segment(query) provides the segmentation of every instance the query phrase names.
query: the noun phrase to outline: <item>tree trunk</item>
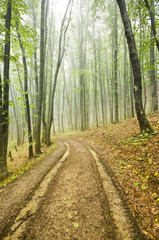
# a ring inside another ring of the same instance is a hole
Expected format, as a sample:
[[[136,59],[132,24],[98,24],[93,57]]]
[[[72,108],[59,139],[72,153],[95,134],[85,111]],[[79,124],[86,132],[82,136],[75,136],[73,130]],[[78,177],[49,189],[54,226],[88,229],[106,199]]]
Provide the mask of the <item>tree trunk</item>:
[[[35,151],[36,155],[39,155],[41,152],[40,146],[41,132],[41,124],[42,108],[43,90],[44,77],[45,61],[44,55],[45,45],[44,47],[45,39],[45,4],[46,0],[41,0],[41,19],[40,36],[40,76],[38,88],[38,92],[37,101],[38,99],[37,106],[37,123],[35,137]]]
[[[158,104],[157,87],[157,82],[155,74],[155,58],[154,53],[155,55],[154,50],[154,42],[152,38],[152,30],[151,32],[151,36],[150,53],[150,75],[151,91],[151,111],[154,112],[158,110]]]
[[[97,102],[97,60],[96,47],[95,32],[95,25],[93,22],[93,40],[94,56],[94,103],[95,119],[95,123],[97,128],[99,125],[98,121],[98,117]]]
[[[155,71],[155,54],[153,34],[153,27],[152,18],[151,20],[151,28],[150,45],[150,75],[151,91],[151,111],[154,112],[158,110],[158,102],[157,87],[157,83]],[[154,4],[154,0],[152,2],[152,8]],[[155,21],[155,17],[154,15],[154,19]]]
[[[135,39],[133,34],[130,20],[127,12],[126,5],[124,0],[117,0],[120,10],[122,19],[124,26],[125,30],[125,34],[126,36],[129,49],[131,62],[134,76],[134,91],[135,107],[138,120],[140,127],[140,131],[143,132],[153,132],[153,130],[149,123],[149,122],[146,117],[145,112],[143,108],[142,97],[142,93],[141,74],[140,62],[139,60],[137,51]]]
[[[65,70],[63,65],[63,83],[64,81],[63,85],[62,98],[62,110],[61,121],[62,131],[64,134],[64,111],[65,97],[65,84],[66,86],[65,81],[66,83],[65,78]]]
[[[10,90],[11,96],[13,103],[13,109],[15,121],[17,133],[17,146],[20,146],[21,142],[20,131],[20,126],[18,114],[16,110],[18,109],[14,106],[17,105],[18,105],[15,100],[17,98],[15,97],[14,96],[14,88],[12,91],[12,85],[10,85]]]
[[[34,44],[34,57],[33,55],[34,61],[34,69],[35,85],[35,98],[34,103],[35,109],[34,107],[33,123],[33,137],[35,140],[36,129],[37,121],[38,115],[37,117],[37,112],[38,96],[38,87],[39,83],[38,72],[38,67],[37,50],[37,44],[36,46],[37,39],[35,39]],[[30,6],[32,11],[33,25],[35,31],[37,31],[37,23],[35,11],[34,2],[32,1]]]
[[[10,58],[10,34],[11,18],[12,0],[8,0],[5,21],[5,29],[6,27],[5,36],[4,56],[4,72],[3,77],[4,75],[3,84],[3,94],[2,91],[2,82],[0,79],[0,98],[1,96],[0,105],[1,110],[0,113],[0,179],[1,179],[7,175],[7,157],[8,139],[9,119],[9,78]]]
[[[44,79],[43,90],[42,107],[42,118],[43,130],[42,139],[45,143],[47,142],[46,138],[47,140],[47,132],[46,115],[46,98],[47,84],[48,68],[48,50],[49,50],[48,48],[46,52],[47,42],[47,37],[48,33],[46,32],[48,32],[47,27],[48,11],[49,7],[49,0],[47,0],[46,4],[46,8],[44,22],[45,20],[45,28],[44,26],[45,32],[45,37],[44,42],[45,40],[44,47],[44,62],[46,62],[45,64],[44,71],[44,75],[43,73]],[[45,60],[46,58],[47,62]]]
[[[124,96],[124,119],[127,119],[127,48],[125,36],[124,37],[124,94],[123,92]]]
[[[130,115],[133,119],[135,117],[134,108],[134,103],[133,92],[134,86],[133,75],[131,63],[130,65],[129,63],[130,67],[130,112],[131,114]]]
[[[16,26],[18,38],[20,46],[22,53],[22,58],[24,70],[24,90],[25,104],[26,108],[25,109],[26,119],[28,130],[28,134],[29,150],[29,159],[33,157],[33,145],[32,136],[31,123],[30,108],[28,92],[28,74],[26,58],[25,50],[23,44],[21,40],[21,36],[19,32],[19,26],[17,22]]]
[[[100,35],[100,31],[99,34],[99,42],[98,57],[99,64],[98,65],[99,79],[100,93],[101,99],[101,103],[102,117],[102,121],[104,127],[105,124],[105,114],[104,101],[104,97],[105,85],[104,85],[102,80],[101,65],[101,48]]]
[[[115,37],[114,54],[114,72],[115,70],[114,77],[114,92],[115,108],[115,120],[114,118],[115,123],[119,121],[119,117],[118,102],[118,37],[117,20],[117,5],[115,0],[114,10],[115,14],[114,27],[115,32],[114,37]]]

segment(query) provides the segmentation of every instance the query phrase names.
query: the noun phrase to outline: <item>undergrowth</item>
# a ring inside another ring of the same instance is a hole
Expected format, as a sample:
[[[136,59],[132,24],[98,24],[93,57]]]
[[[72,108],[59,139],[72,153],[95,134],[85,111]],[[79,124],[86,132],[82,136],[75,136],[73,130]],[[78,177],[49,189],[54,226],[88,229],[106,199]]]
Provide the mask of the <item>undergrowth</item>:
[[[3,188],[7,186],[7,185],[15,180],[22,175],[27,171],[31,169],[31,168],[39,163],[41,163],[39,162],[51,153],[51,152],[57,148],[57,145],[54,145],[50,148],[44,153],[35,158],[33,158],[29,160],[25,161],[25,159],[21,159],[21,161],[25,162],[22,165],[18,166],[15,168],[11,169],[8,173],[8,174],[0,183],[0,188]]]

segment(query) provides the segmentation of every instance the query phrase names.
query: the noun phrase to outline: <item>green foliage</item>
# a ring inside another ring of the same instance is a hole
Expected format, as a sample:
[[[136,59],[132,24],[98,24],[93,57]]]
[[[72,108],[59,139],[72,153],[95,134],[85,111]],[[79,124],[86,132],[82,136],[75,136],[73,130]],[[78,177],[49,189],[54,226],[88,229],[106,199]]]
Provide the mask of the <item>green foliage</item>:
[[[142,185],[141,188],[144,192],[147,188],[146,186]]]
[[[135,186],[139,186],[139,183],[134,183]]]
[[[3,61],[3,51],[4,49],[3,50],[4,45],[4,41],[5,29],[5,18],[7,5],[5,0],[1,0],[0,5],[0,61]]]
[[[94,0],[92,5],[91,9],[94,14],[95,15],[96,15],[98,10],[103,11],[101,12],[105,12],[106,8],[106,1],[104,0]]]
[[[15,105],[13,101],[9,101],[9,106],[12,107],[10,106],[15,106]]]
[[[74,227],[78,228],[79,226],[80,225],[76,222],[74,222]]]

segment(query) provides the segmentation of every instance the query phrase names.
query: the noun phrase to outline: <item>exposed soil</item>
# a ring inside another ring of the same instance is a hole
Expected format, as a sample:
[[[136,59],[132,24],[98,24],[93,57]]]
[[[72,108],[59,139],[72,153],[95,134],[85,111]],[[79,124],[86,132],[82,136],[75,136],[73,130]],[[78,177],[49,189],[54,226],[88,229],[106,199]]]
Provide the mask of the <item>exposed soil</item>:
[[[12,225],[15,218],[21,209],[25,206],[29,199],[33,196],[34,190],[38,187],[40,183],[51,168],[55,165],[57,161],[64,153],[66,149],[66,147],[63,142],[59,142],[59,148],[52,153],[44,159],[43,158],[42,162],[31,170],[27,172],[22,176],[15,181],[8,185],[7,187],[0,189],[0,239],[2,239],[9,229],[10,226]]]
[[[29,239],[90,240],[130,240],[134,239],[141,240],[147,239],[158,240],[159,233],[158,216],[158,201],[159,197],[158,186],[159,181],[158,177],[159,149],[159,134],[138,136],[139,131],[136,119],[134,119],[125,122],[95,129],[66,138],[59,141],[59,147],[36,166],[12,183],[0,190],[0,239],[14,240],[15,239]],[[151,122],[155,129],[159,129],[158,114],[151,117]],[[64,157],[66,153],[70,148],[68,157]],[[64,140],[68,143],[68,147],[64,144]],[[21,227],[20,234],[17,231]],[[71,141],[70,137],[76,139]],[[92,149],[92,148],[98,153],[96,154]]]
[[[57,239],[61,240],[72,239],[89,239],[93,240],[104,239],[116,239],[116,228],[109,209],[109,205],[104,194],[98,174],[93,158],[87,149],[82,144],[72,141],[68,141],[70,146],[70,154],[65,162],[64,162],[55,179],[50,186],[44,202],[38,213],[31,224],[31,225],[25,236],[25,239]]]
[[[24,239],[55,239],[64,240],[69,239],[84,240],[113,240],[117,239],[121,240],[144,239],[144,236],[138,231],[137,224],[135,226],[132,222],[124,208],[124,205],[112,183],[111,179],[106,173],[96,154],[83,143],[77,142],[78,141],[67,140],[70,155],[59,160],[55,166],[48,173],[33,195],[32,199],[28,203],[25,208],[23,208],[15,220],[5,240]],[[53,160],[55,156],[53,154],[48,157]],[[43,171],[45,167],[43,164]]]
[[[151,239],[155,240],[159,239],[159,134],[151,135],[147,134],[143,135],[139,135],[139,128],[136,118],[119,123],[110,125],[104,127],[96,128],[70,136],[71,138],[78,139],[86,142],[97,152],[101,162],[105,168],[105,170],[111,178],[114,185],[117,190],[132,221],[137,223],[146,239]],[[159,127],[159,114],[149,115],[148,117],[154,129],[158,131]]]

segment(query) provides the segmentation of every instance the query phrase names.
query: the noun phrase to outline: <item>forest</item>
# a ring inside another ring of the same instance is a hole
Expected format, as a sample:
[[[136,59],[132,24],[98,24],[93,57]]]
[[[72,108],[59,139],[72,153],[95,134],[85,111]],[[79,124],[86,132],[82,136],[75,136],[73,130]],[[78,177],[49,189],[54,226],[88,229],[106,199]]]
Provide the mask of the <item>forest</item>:
[[[12,181],[20,175],[13,176],[9,163],[14,162],[14,168],[18,169],[12,155],[14,151],[19,152],[22,148],[27,148],[25,171],[16,169],[21,175],[37,161],[38,162],[43,152],[42,147],[49,149],[49,154],[57,147],[61,157],[65,147],[69,153],[69,144],[74,154],[78,156],[78,149],[82,157],[82,148],[79,141],[87,142],[98,154],[112,179],[112,172],[117,172],[117,178],[129,199],[135,226],[139,223],[141,233],[134,238],[128,232],[130,227],[126,225],[126,233],[116,224],[123,239],[156,239],[159,232],[159,221],[156,210],[159,202],[157,186],[159,180],[157,170],[158,158],[158,130],[159,126],[158,115],[159,33],[159,0],[65,0],[61,1],[53,0],[0,0],[0,182],[0,188],[7,185],[7,180],[8,175]],[[136,187],[141,200],[153,205],[150,219],[148,208],[143,208],[140,201],[140,211],[134,199],[137,193]],[[96,155],[88,146],[88,148],[95,160],[100,174],[104,174]],[[59,234],[52,233],[51,237],[40,238],[37,234],[35,238],[31,238],[28,234],[25,239],[55,239]],[[62,234],[58,239],[97,239],[98,234],[92,229],[97,236],[84,238],[84,234],[77,238],[62,238]],[[118,239],[110,229],[102,239]],[[67,133],[78,140],[76,144],[67,139]],[[152,191],[145,193],[149,188],[148,182],[151,178]],[[73,226],[78,229],[80,225],[76,219]],[[81,168],[86,169],[86,166],[81,157]],[[106,153],[108,158],[107,163],[102,159]],[[110,221],[113,227],[114,221],[110,212]],[[63,202],[72,198],[63,196]],[[114,202],[111,198],[108,193],[108,202]],[[93,183],[95,178],[87,180]],[[147,162],[143,162],[143,154]],[[91,169],[92,165],[88,165],[87,169]],[[95,206],[98,201],[94,199]],[[98,191],[99,186],[93,191]],[[136,178],[136,182],[130,182]],[[84,182],[85,188],[88,182]],[[7,235],[4,230],[3,236]],[[77,168],[79,163],[76,161]],[[70,156],[70,165],[72,160]],[[45,167],[46,173],[47,163]]]
[[[0,177],[6,176],[7,166],[6,160],[8,143],[16,142],[17,147],[28,140],[28,154],[29,158],[40,153],[40,142],[42,141],[49,146],[51,142],[51,135],[61,132],[79,130],[83,131],[91,127],[104,125],[135,117],[137,114],[141,132],[153,132],[145,114],[154,112],[158,110],[157,80],[159,43],[157,38],[158,10],[159,6],[157,1],[113,1],[66,1],[59,3],[55,1],[13,1],[7,1],[1,0],[0,16],[1,41],[0,52],[1,60],[0,71],[0,136],[1,140],[0,153]],[[122,16],[126,15],[126,19]],[[35,144],[35,152],[33,149]]]

